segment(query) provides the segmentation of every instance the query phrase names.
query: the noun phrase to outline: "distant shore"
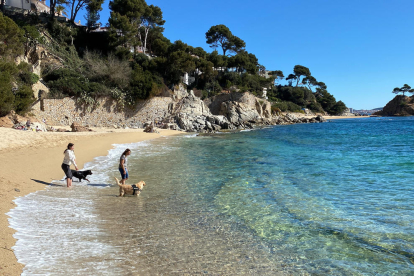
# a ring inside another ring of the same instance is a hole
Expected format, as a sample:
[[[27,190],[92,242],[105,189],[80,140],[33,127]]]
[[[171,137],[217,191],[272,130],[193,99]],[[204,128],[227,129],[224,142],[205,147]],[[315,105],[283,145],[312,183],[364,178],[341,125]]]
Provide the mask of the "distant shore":
[[[171,130],[159,130],[161,134],[153,133],[144,133],[142,129],[119,130],[115,129],[97,129],[93,132],[83,132],[79,133],[65,132],[60,133],[54,132],[37,132],[17,130],[0,127],[0,162],[1,166],[0,185],[0,275],[21,275],[24,265],[17,262],[16,258],[12,249],[16,241],[13,237],[14,231],[9,225],[7,214],[11,208],[15,208],[14,199],[43,189],[53,180],[61,179],[64,174],[60,168],[63,158],[63,151],[69,142],[74,142],[78,168],[82,169],[85,163],[92,161],[95,157],[107,155],[113,144],[121,144],[132,143],[155,139],[164,136],[169,136],[182,134],[182,132]]]
[[[343,119],[356,119],[367,118],[371,118],[368,116],[323,116],[326,120],[330,120]]]
[[[323,118],[327,120],[345,119],[356,119],[365,118],[369,118],[369,116],[328,116],[322,115]],[[312,118],[318,115],[306,115],[302,113],[291,113],[289,114],[294,114],[295,116],[300,117]],[[283,112],[282,114],[284,114]]]

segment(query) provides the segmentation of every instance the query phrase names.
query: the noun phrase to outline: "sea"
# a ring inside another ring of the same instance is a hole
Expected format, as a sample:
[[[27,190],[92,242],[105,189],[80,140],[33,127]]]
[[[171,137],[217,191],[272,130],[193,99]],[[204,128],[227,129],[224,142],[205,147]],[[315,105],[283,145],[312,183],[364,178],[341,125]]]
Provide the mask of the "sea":
[[[17,241],[13,249],[19,262],[25,265],[22,275],[414,275],[414,117],[379,117],[335,120],[325,123],[276,126],[248,131],[207,135],[190,134],[131,144],[118,144],[105,156],[101,156],[86,164],[84,169],[91,169],[94,174],[88,178],[91,182],[74,182],[73,189],[66,189],[63,179],[48,184],[46,189],[15,199],[17,207],[9,212],[11,227],[18,231],[14,235]],[[130,148],[132,153],[128,160],[130,179],[126,182],[130,184],[143,180],[147,183],[140,196],[117,197],[120,191],[113,178],[119,177],[118,160],[125,148]]]

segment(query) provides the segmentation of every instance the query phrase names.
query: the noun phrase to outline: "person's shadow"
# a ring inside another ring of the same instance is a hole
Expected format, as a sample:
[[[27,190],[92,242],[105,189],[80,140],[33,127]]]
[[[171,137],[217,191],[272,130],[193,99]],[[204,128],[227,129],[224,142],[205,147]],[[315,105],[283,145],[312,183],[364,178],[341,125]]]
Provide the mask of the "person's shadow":
[[[108,184],[87,184],[88,186],[101,187],[109,187],[114,185]]]
[[[50,186],[61,187],[62,185],[55,184],[47,182],[40,180],[35,179],[31,179],[31,180],[36,182],[42,184]],[[109,187],[114,185],[111,184],[87,184],[88,186],[103,187]]]
[[[54,184],[49,182],[47,182],[40,180],[35,179],[31,179],[31,180],[36,182],[42,184],[50,186],[54,186],[59,187],[63,185]]]

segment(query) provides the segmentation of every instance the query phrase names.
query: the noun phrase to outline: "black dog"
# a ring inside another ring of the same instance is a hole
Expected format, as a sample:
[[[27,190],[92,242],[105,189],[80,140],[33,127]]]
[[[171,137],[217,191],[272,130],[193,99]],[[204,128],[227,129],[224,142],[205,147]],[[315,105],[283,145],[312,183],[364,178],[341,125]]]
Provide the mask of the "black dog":
[[[79,179],[79,182],[83,181],[81,180],[83,179],[88,181],[89,182],[90,182],[86,177],[93,174],[91,170],[81,171],[79,171],[71,170],[73,177],[75,177]]]

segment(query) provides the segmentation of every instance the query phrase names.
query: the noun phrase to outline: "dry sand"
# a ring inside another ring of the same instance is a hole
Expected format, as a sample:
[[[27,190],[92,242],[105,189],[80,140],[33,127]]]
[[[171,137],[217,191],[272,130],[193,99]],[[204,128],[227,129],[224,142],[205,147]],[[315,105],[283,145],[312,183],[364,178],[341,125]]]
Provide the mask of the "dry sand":
[[[153,133],[144,133],[142,129],[138,130],[125,130],[93,129],[97,132],[71,133],[67,132],[59,133],[47,133],[16,130],[0,127],[0,275],[20,275],[24,266],[18,262],[11,248],[15,243],[13,235],[15,231],[9,227],[8,218],[6,214],[10,209],[15,208],[14,199],[45,188],[52,180],[61,179],[64,174],[60,168],[63,158],[63,152],[69,142],[73,142],[75,146],[76,158],[79,169],[83,168],[84,163],[92,161],[94,157],[107,155],[113,144],[133,143],[157,138],[163,136],[178,135],[183,132],[168,130],[159,130],[161,134]]]
[[[356,119],[365,118],[369,118],[369,116],[322,116],[327,120],[344,119]]]

